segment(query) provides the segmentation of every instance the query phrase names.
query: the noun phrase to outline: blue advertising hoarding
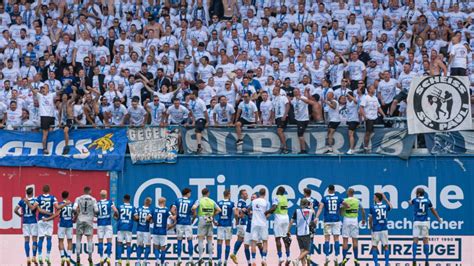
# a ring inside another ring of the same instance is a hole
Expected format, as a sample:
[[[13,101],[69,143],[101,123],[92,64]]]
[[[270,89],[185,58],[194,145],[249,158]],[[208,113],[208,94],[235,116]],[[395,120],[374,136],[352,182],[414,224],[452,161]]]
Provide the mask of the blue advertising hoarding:
[[[89,129],[85,130],[72,130],[69,134],[70,139],[69,142],[70,150],[68,154],[63,155],[63,150],[65,146],[64,134],[62,130],[50,131],[48,138],[48,149],[50,154],[44,156],[42,146],[42,133],[38,132],[28,132],[5,130],[0,131],[0,165],[5,166],[39,166],[43,167],[83,170],[120,171],[123,167],[127,141],[126,129]]]
[[[117,181],[117,195],[119,199],[125,194],[131,194],[133,204],[139,206],[148,195],[156,201],[159,196],[165,196],[171,204],[180,194],[180,190],[186,187],[191,187],[194,199],[203,187],[209,188],[214,199],[221,199],[224,190],[230,189],[233,201],[237,200],[238,191],[244,188],[250,191],[256,191],[262,187],[267,188],[274,196],[278,186],[285,185],[292,211],[300,198],[305,187],[313,189],[313,197],[319,200],[329,184],[335,184],[337,192],[342,193],[349,187],[354,188],[364,208],[369,208],[374,192],[385,191],[392,202],[394,209],[389,215],[390,222],[389,227],[392,234],[411,235],[413,211],[407,201],[414,196],[416,187],[423,186],[428,193],[431,200],[444,220],[440,225],[435,219],[431,219],[431,235],[474,235],[474,222],[471,218],[474,211],[474,205],[470,193],[474,188],[473,174],[474,157],[413,157],[407,161],[392,157],[382,157],[378,156],[336,157],[327,156],[313,157],[289,156],[285,157],[275,156],[255,157],[251,156],[231,157],[201,157],[183,156],[177,164],[133,165],[128,158],[125,162],[124,172],[119,174]],[[367,229],[363,229],[362,234],[368,234]]]

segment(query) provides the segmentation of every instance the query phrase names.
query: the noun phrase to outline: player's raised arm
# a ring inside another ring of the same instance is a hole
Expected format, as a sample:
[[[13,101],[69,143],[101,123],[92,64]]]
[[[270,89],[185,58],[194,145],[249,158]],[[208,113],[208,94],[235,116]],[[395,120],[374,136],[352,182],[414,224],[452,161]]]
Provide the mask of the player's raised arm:
[[[383,201],[385,201],[389,207],[391,211],[392,207],[392,204],[391,203],[386,196],[385,193],[381,193],[383,197]]]

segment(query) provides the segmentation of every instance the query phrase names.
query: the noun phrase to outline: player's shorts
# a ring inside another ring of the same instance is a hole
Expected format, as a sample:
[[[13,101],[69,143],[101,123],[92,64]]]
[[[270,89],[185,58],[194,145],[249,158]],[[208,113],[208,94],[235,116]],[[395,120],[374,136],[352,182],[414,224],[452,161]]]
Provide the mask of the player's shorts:
[[[53,234],[53,220],[48,221],[44,221],[40,220],[39,222],[38,220],[38,236],[41,237],[48,236],[52,236]]]
[[[59,239],[72,239],[73,237],[73,228],[71,227],[59,227],[58,225],[58,229],[57,234]]]
[[[130,243],[132,240],[132,232],[130,231],[118,231],[117,234],[117,241],[120,243]]]
[[[221,226],[217,227],[217,239],[220,240],[231,240],[232,236],[232,227],[226,227]]]
[[[289,221],[275,221],[274,223],[274,227],[273,229],[275,238],[276,237],[284,237],[286,236],[288,231]]]
[[[152,241],[153,245],[162,246],[160,247],[166,246],[167,239],[167,235],[152,235]]]
[[[324,235],[340,235],[341,233],[341,222],[325,222],[324,225],[323,231]]]
[[[254,241],[266,241],[268,238],[268,227],[266,226],[253,226],[251,229],[251,240]]]
[[[378,246],[379,242],[380,243],[383,245],[388,245],[388,232],[389,231],[386,230],[382,231],[372,232],[372,246]]]
[[[97,229],[97,235],[99,239],[108,239],[112,238],[113,234],[113,230],[112,225],[107,225],[103,226],[98,226]]]
[[[237,236],[240,237],[244,238],[245,237],[246,229],[247,226],[245,225],[237,225]]]
[[[213,234],[213,225],[212,221],[210,224],[207,220],[206,217],[199,217],[198,220],[198,236],[212,236]]]
[[[359,226],[357,222],[358,221],[350,221],[344,220],[342,226],[342,236],[345,238],[358,238],[359,234]]]
[[[243,240],[244,245],[251,245],[252,241],[252,237],[251,233],[247,232],[245,232],[244,235],[244,242]]]
[[[310,235],[306,235],[302,236],[297,236],[297,240],[298,244],[300,250],[305,250],[309,251],[311,247],[311,239]]]
[[[425,238],[429,237],[429,228],[430,226],[428,221],[414,221],[413,226],[413,237],[420,238]]]
[[[183,225],[177,224],[176,227],[176,234],[178,238],[191,238],[193,235],[192,229],[192,225]]]
[[[38,224],[36,223],[32,223],[34,224],[23,224],[22,227],[23,236],[38,236]]]
[[[151,237],[151,236],[150,232],[137,232],[137,245],[141,246],[144,245],[150,245]]]
[[[89,222],[77,222],[76,227],[76,234],[78,235],[82,235],[89,236],[93,235],[93,224]]]

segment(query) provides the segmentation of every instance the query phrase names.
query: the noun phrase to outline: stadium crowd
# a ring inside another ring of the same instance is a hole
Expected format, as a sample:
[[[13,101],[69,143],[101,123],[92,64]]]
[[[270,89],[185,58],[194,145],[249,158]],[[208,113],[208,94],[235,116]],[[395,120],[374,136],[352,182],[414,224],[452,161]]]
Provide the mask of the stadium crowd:
[[[468,75],[474,89],[474,2],[459,0],[315,0],[311,1],[291,0],[226,0],[220,1],[180,0],[65,0],[13,0],[0,2],[0,63],[0,125],[8,129],[33,130],[42,129],[45,136],[50,128],[64,128],[65,132],[74,127],[168,125],[194,125],[198,134],[207,126],[236,126],[237,145],[242,143],[242,126],[249,124],[276,125],[281,139],[288,123],[297,125],[299,136],[303,134],[308,124],[324,122],[329,126],[328,143],[330,147],[332,133],[341,122],[354,131],[363,120],[370,134],[374,123],[383,123],[382,116],[405,116],[407,91],[412,77],[422,75]]]

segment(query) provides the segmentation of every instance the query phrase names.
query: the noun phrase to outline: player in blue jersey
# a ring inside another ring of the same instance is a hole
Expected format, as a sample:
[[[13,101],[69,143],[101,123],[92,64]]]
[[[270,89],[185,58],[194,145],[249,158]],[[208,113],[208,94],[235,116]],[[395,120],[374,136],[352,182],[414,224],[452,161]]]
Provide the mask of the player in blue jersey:
[[[109,265],[111,264],[110,259],[112,251],[112,241],[113,233],[112,222],[112,218],[118,212],[112,200],[107,199],[107,190],[101,190],[100,195],[101,199],[97,203],[98,212],[97,217],[97,225],[98,247],[98,252],[101,258],[101,265],[105,262]],[[106,255],[104,258],[104,239],[108,240],[107,241],[106,246]]]
[[[244,240],[247,223],[247,205],[248,195],[247,190],[243,189],[239,191],[239,199],[236,208],[238,215],[236,218],[237,232],[237,239],[234,245],[233,253],[229,256],[235,264],[238,264],[237,255],[238,251],[240,248]]]
[[[153,225],[152,234],[153,249],[157,262],[159,259],[161,265],[165,265],[166,254],[167,240],[167,231],[174,226],[174,221],[175,217],[170,215],[170,210],[166,206],[166,199],[162,197],[158,199],[158,206],[154,209],[152,217],[152,221]]]
[[[303,191],[304,199],[308,200],[309,204],[309,208],[314,210],[315,214],[317,210],[315,210],[319,207],[319,203],[318,200],[311,196],[312,195],[312,191],[309,187],[303,189]],[[316,265],[311,259],[311,257],[314,253],[316,247],[313,240],[314,238],[314,233],[312,233],[310,237],[311,237],[311,244],[307,260],[311,265]],[[313,232],[316,230],[312,230]]]
[[[127,259],[126,266],[130,265],[130,261],[132,250],[131,242],[132,238],[132,233],[134,224],[133,220],[135,209],[130,203],[131,196],[127,194],[123,196],[123,203],[118,208],[118,213],[114,214],[114,218],[118,220],[117,223],[117,254],[118,264],[122,266],[122,256],[124,245],[126,243],[127,251]]]
[[[40,211],[38,217],[38,238],[39,236],[38,245],[38,261],[41,265],[43,261],[42,257],[43,245],[44,238],[46,237],[46,255],[45,262],[49,265],[51,265],[50,255],[52,247],[53,224],[53,220],[43,221],[43,218],[48,218],[53,215],[56,209],[58,209],[58,204],[57,200],[54,196],[49,194],[50,193],[50,189],[49,185],[44,185],[42,190],[43,194],[37,197],[38,208],[45,212]]]
[[[425,256],[425,264],[428,265],[429,255],[429,228],[430,226],[428,218],[428,211],[429,209],[441,224],[442,220],[431,202],[427,196],[423,188],[419,187],[416,191],[416,198],[409,201],[409,204],[413,206],[414,211],[413,234],[413,244],[412,248],[413,256],[413,265],[416,265],[416,258],[418,247],[418,242],[420,238],[423,240],[423,252]]]
[[[389,252],[388,239],[387,216],[388,212],[393,208],[390,202],[383,193],[375,193],[374,200],[374,204],[370,207],[369,216],[369,225],[372,230],[372,249],[371,251],[375,265],[378,265],[378,244],[381,243],[384,251],[385,261],[385,265],[388,266],[389,264]]]
[[[324,211],[324,227],[323,231],[325,240],[323,247],[323,251],[326,257],[325,264],[329,264],[330,242],[330,238],[332,234],[334,242],[335,263],[338,264],[338,257],[340,253],[340,246],[339,237],[341,233],[341,221],[340,210],[342,206],[348,207],[347,203],[344,202],[342,197],[335,193],[335,189],[334,185],[329,185],[327,189],[328,190],[328,194],[324,196],[319,204],[319,207],[316,215],[316,219],[318,219],[321,213]]]
[[[183,238],[187,238],[187,243],[189,258],[189,262],[193,263],[193,244],[192,240],[193,234],[192,230],[193,216],[193,212],[192,207],[194,204],[194,202],[191,198],[191,190],[188,188],[184,188],[182,191],[182,198],[178,198],[175,203],[171,207],[171,212],[176,218],[177,249],[178,261],[178,265],[181,265],[182,252],[183,242],[182,244]]]
[[[229,190],[225,190],[223,194],[224,199],[218,202],[218,205],[221,211],[218,215],[215,223],[217,227],[217,251],[218,265],[222,265],[222,244],[225,240],[225,256],[224,265],[226,265],[229,258],[230,252],[230,242],[232,238],[232,223],[234,219],[238,214],[234,204],[230,199],[231,194]]]
[[[57,235],[58,235],[58,245],[61,258],[61,265],[71,265],[70,258],[72,254],[72,249],[73,227],[73,209],[72,202],[68,200],[69,195],[69,191],[63,191],[61,195],[62,201],[58,205],[58,211],[52,216],[48,218],[43,218],[44,221],[54,220],[58,215],[60,218]],[[65,237],[67,240],[67,251],[64,246],[64,241]]]
[[[152,200],[149,196],[144,201],[144,206],[140,207],[135,210],[134,218],[137,223],[136,234],[137,232],[137,258],[140,265],[143,263],[146,265],[151,251],[151,241],[150,228],[150,224],[152,217],[153,211],[151,207],[150,207]],[[144,261],[142,261],[142,255],[144,252]]]
[[[14,213],[20,217],[22,217],[22,230],[25,241],[24,243],[24,247],[27,259],[27,265],[31,265],[31,263],[36,263],[37,241],[38,232],[37,221],[37,207],[36,200],[34,197],[34,191],[32,187],[28,187],[26,190],[26,197],[19,201],[18,205],[14,208]],[[30,259],[30,237],[32,241],[32,253],[33,257]]]

